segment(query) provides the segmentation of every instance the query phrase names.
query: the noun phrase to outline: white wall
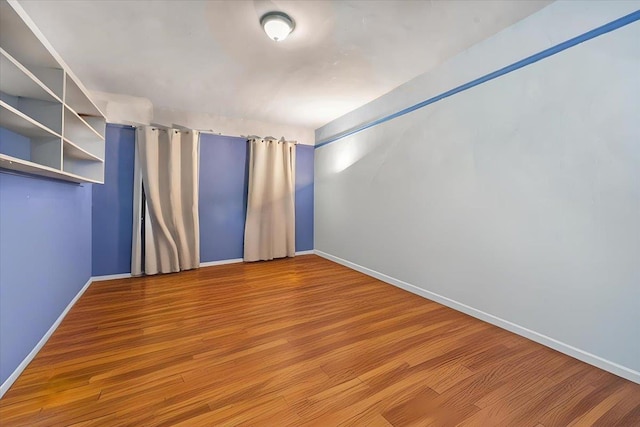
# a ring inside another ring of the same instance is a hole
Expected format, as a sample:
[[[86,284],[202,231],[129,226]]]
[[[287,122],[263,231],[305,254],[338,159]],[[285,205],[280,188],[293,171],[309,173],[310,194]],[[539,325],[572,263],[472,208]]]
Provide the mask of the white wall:
[[[105,115],[108,123],[126,124],[130,125],[145,124],[150,124],[153,120],[153,114],[154,110],[152,102],[147,98],[96,91],[91,91],[92,99]]]
[[[301,144],[314,145],[314,131],[310,128],[238,118],[234,118],[219,116],[207,113],[188,112],[179,110],[172,109],[154,108],[154,122],[160,124],[167,126],[175,124],[195,129],[210,130],[223,135],[235,136],[250,135],[256,135],[264,137],[268,136],[272,136],[276,138],[284,137],[288,140],[296,141]]]
[[[369,273],[386,275],[387,280],[532,338],[640,383],[640,124],[640,21],[401,117],[315,150],[315,245],[318,250],[366,269]],[[316,131],[318,141],[430,97],[638,9],[640,2],[574,2],[556,3],[385,96]]]
[[[153,123],[165,126],[172,126],[176,125],[201,130],[211,130],[216,133],[231,136],[252,135],[280,137],[296,141],[302,144],[313,145],[315,139],[313,130],[308,128],[237,118],[225,117],[207,113],[193,112],[155,107],[149,99],[141,97],[95,91],[91,91],[92,98],[104,113],[109,123],[115,123],[132,125],[149,124]]]
[[[640,9],[640,1],[636,0],[616,1],[610,0],[563,1],[559,0],[538,12],[454,57],[432,71],[423,74],[398,87],[389,93],[339,118],[316,130],[316,141],[319,142],[343,131],[354,128],[358,125],[387,115],[432,97],[491,72],[584,33],[634,11]]]

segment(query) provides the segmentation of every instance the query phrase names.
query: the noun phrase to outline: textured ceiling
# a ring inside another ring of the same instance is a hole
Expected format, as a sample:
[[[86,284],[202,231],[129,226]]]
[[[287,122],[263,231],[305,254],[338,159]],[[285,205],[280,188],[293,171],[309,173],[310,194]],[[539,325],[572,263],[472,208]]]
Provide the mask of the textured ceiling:
[[[457,1],[268,1],[202,1],[104,0],[82,1],[24,0],[20,3],[70,67],[89,89],[149,98],[158,107],[209,113],[216,115],[316,128],[374,99],[550,3],[546,0],[490,1],[469,0]],[[296,21],[296,29],[286,41],[277,44],[266,37],[259,25],[260,15],[271,10],[285,11]]]

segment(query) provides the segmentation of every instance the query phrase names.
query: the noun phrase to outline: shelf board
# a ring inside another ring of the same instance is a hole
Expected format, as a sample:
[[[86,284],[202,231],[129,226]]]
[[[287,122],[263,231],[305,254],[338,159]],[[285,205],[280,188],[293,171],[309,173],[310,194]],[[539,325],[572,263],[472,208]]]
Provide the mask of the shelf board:
[[[0,126],[22,135],[33,138],[49,138],[54,137],[61,138],[61,135],[55,132],[16,109],[5,102],[0,100]]]
[[[82,119],[100,135],[104,138],[106,137],[106,119],[102,116],[93,116],[85,114],[78,114]]]
[[[73,109],[68,105],[65,104],[65,108],[72,113],[73,117],[74,117],[78,120],[89,130],[98,138],[103,141],[105,141],[105,136],[103,135],[97,130],[92,126],[81,116]]]
[[[49,44],[44,38],[23,9],[15,2],[0,1],[0,44],[7,51],[19,60],[23,64],[29,67],[33,66],[51,68],[62,68],[56,54],[52,54],[49,48]]]
[[[17,0],[0,0],[0,126],[30,140],[28,161],[8,155],[21,153],[8,150],[0,154],[0,169],[11,169],[29,174],[80,183],[86,182],[102,184],[104,179],[105,128],[106,122],[104,115],[91,99],[89,93],[56,52],[22,7]]]
[[[62,103],[62,101],[43,83],[30,71],[3,49],[0,47],[0,83],[0,91],[8,94],[14,96],[26,98],[31,98],[54,103]]]
[[[104,180],[98,180],[92,179],[67,172],[60,172],[63,176],[69,178],[66,180],[71,180],[75,182],[83,183],[104,184]],[[60,178],[63,179],[67,179],[65,178]]]
[[[65,104],[70,107],[69,108],[78,113],[78,115],[100,116],[105,116],[96,105],[92,101],[84,88],[75,78],[72,74],[68,73],[66,75]]]
[[[36,163],[6,155],[0,153],[0,168],[8,169],[30,174],[44,176],[51,178],[80,183],[88,182],[102,184],[103,182],[86,178]]]
[[[100,162],[104,162],[103,159],[88,152],[66,138],[63,138],[63,145],[64,155],[72,158],[82,160],[86,160]]]

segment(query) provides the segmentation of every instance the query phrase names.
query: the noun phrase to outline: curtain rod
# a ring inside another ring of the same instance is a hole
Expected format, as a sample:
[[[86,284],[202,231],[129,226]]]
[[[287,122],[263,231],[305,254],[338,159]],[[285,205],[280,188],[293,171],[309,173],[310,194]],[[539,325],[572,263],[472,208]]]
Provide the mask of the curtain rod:
[[[241,135],[224,135],[220,132],[217,132],[212,129],[191,129],[184,126],[179,125],[175,125],[172,127],[167,126],[154,123],[147,124],[149,125],[143,124],[130,124],[126,125],[136,129],[138,129],[143,127],[150,126],[153,128],[165,130],[171,129],[188,130],[196,131],[200,133],[210,134],[214,135],[234,137],[245,137]]]
[[[194,131],[201,133],[229,137],[238,137],[248,139],[256,138],[263,139],[272,139],[277,140],[279,139],[271,136],[262,137],[255,135],[225,135],[220,132],[217,132],[212,129],[191,129],[185,126],[175,124],[171,127],[154,123],[150,123],[149,125],[139,124],[133,125],[129,125],[134,128],[137,129],[147,126],[150,126],[155,129],[167,130],[172,129],[184,130],[189,131],[189,130]],[[298,141],[285,141],[287,142],[291,142],[298,146]],[[284,136],[280,139],[285,139]]]
[[[152,128],[163,129],[163,130],[174,129],[190,131],[196,131],[200,133],[212,134],[217,135],[223,135],[219,132],[216,132],[212,129],[192,129],[185,126],[176,124],[172,124],[171,126],[167,126],[156,123],[151,123],[148,125],[139,124],[132,127],[139,128],[145,126],[152,126]]]
[[[272,136],[261,137],[256,135],[252,135],[244,136],[246,135],[241,135],[242,138],[253,139],[274,140],[278,141],[283,140],[287,142],[293,143],[294,145],[298,145],[298,141],[289,141],[284,138],[284,136],[279,139]]]

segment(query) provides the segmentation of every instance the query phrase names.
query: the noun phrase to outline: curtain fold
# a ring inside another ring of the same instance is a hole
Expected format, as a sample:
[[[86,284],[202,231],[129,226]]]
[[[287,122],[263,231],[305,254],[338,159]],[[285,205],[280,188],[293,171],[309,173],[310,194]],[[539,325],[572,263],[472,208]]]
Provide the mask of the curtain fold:
[[[248,198],[244,245],[244,261],[270,260],[275,258],[290,257],[295,256],[295,143],[271,138],[253,138],[248,141],[250,150]]]
[[[162,129],[147,126],[136,129],[136,162],[140,172],[140,179],[134,179],[134,183],[143,186],[146,200],[146,207],[141,204],[140,189],[134,189],[134,197],[139,197],[134,203],[134,229],[132,267],[132,275],[166,273],[198,268],[200,260],[198,201],[199,138],[197,132],[172,129]],[[144,226],[139,223],[140,214],[144,208],[146,213]],[[141,262],[142,254],[144,252],[144,263]],[[144,227],[144,240],[142,236],[142,227]]]

